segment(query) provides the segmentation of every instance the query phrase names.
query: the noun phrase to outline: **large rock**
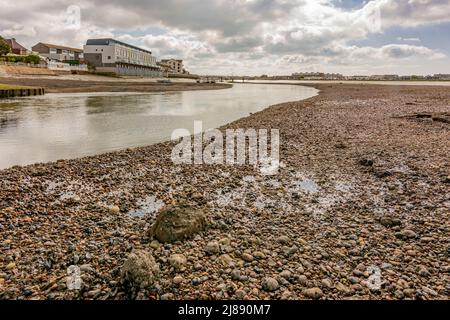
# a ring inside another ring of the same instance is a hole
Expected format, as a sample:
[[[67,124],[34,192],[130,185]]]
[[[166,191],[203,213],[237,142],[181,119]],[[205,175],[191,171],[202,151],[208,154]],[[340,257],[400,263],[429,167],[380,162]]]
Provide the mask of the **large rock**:
[[[150,236],[154,237],[160,241],[165,243],[183,240],[205,229],[206,225],[206,218],[203,211],[185,206],[168,206],[157,216],[156,221],[150,231]]]
[[[131,253],[123,265],[121,271],[121,282],[126,286],[130,288],[140,289],[148,287],[152,285],[157,278],[159,273],[159,265],[151,254],[145,251],[141,250],[136,250]]]

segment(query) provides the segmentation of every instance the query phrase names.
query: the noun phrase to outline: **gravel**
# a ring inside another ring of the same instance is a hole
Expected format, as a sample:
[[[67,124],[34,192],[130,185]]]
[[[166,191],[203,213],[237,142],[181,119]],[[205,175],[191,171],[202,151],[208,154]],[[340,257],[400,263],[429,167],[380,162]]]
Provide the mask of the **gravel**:
[[[449,112],[450,90],[444,87],[348,85],[314,85],[321,90],[320,95],[302,102],[291,102],[274,106],[222,128],[280,128],[282,140],[281,153],[282,166],[276,176],[263,176],[254,166],[174,166],[170,160],[172,142],[89,157],[0,170],[0,299],[449,299],[449,263],[450,191],[447,179],[450,174],[450,128],[448,123],[415,117],[404,117],[409,114]],[[195,230],[179,237],[153,238],[155,221],[164,209],[141,216],[130,215],[148,198],[172,208],[182,203],[195,213],[203,212]]]

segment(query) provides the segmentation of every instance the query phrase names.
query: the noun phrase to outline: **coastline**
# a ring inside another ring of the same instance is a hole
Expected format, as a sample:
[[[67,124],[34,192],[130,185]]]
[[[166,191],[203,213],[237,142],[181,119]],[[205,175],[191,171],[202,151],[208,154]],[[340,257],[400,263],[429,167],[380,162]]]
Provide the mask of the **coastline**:
[[[0,245],[0,299],[18,298],[115,299],[130,298],[118,283],[123,262],[132,249],[142,249],[151,253],[160,265],[161,273],[154,290],[140,292],[131,298],[230,299],[255,299],[360,298],[365,299],[448,298],[448,289],[441,275],[448,272],[449,209],[448,186],[450,175],[450,129],[449,124],[404,116],[422,112],[437,113],[449,112],[450,91],[444,87],[353,85],[342,84],[300,84],[320,89],[319,95],[303,101],[278,104],[220,128],[275,128],[281,131],[281,159],[284,165],[277,176],[263,178],[252,166],[174,166],[170,160],[172,142],[77,159],[0,170]],[[130,218],[128,212],[138,209],[150,209],[181,200],[191,202],[192,206],[207,210],[210,228],[192,239],[170,245],[159,244],[145,235],[154,221],[156,211],[142,218]],[[84,287],[82,291],[66,290],[66,268],[73,264],[81,265]],[[366,284],[371,275],[366,271],[371,265],[381,269],[383,285],[379,291],[371,291]],[[167,261],[172,254],[184,254],[187,260],[182,270],[174,270]],[[226,244],[218,254],[205,254],[205,248],[211,240]],[[265,290],[262,282],[267,276],[276,279],[279,287],[272,291]],[[313,180],[316,190],[303,191],[300,183]],[[401,221],[393,226],[383,223],[382,217]],[[109,206],[119,206],[120,212],[110,212]],[[174,283],[175,276],[180,276],[183,281]]]

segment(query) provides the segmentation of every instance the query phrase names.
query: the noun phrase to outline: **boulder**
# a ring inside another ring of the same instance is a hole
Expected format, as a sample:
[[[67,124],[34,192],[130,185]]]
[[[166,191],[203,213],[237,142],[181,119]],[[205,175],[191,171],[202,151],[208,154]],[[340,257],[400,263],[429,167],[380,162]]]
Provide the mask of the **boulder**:
[[[130,288],[141,289],[146,288],[152,285],[157,278],[159,274],[159,265],[151,254],[145,251],[141,250],[135,250],[130,254],[125,262],[122,267],[121,272],[121,281],[125,286]]]
[[[155,222],[150,231],[150,236],[155,238],[164,243],[169,243],[183,240],[205,229],[207,224],[206,221],[206,217],[203,211],[185,206],[168,206],[158,215]]]

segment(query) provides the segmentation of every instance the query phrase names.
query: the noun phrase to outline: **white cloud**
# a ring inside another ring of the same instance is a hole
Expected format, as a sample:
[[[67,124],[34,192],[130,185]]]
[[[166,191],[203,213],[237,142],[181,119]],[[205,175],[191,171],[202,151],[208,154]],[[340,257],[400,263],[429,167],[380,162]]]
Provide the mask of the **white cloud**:
[[[355,10],[342,8],[333,0],[168,0],[164,1],[148,0],[131,0],[127,1],[111,0],[79,0],[76,4],[81,8],[81,30],[76,30],[64,27],[65,13],[72,1],[26,0],[0,0],[0,34],[6,37],[15,37],[26,46],[30,47],[39,41],[51,42],[80,47],[88,38],[103,37],[114,37],[150,49],[159,57],[177,56],[183,58],[195,69],[213,73],[232,70],[244,72],[257,67],[252,73],[283,72],[287,70],[318,67],[337,69],[344,72],[355,67],[350,62],[370,71],[374,60],[385,61],[386,65],[401,60],[404,67],[422,64],[426,69],[428,60],[437,65],[439,58],[448,61],[444,52],[431,48],[401,44],[385,44],[378,47],[358,46],[353,44],[376,35],[381,35],[392,27],[416,28],[420,26],[450,22],[450,0],[372,0]],[[420,42],[415,38],[400,38],[398,42]],[[144,33],[153,26],[163,31],[156,33]]]

